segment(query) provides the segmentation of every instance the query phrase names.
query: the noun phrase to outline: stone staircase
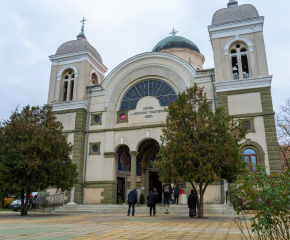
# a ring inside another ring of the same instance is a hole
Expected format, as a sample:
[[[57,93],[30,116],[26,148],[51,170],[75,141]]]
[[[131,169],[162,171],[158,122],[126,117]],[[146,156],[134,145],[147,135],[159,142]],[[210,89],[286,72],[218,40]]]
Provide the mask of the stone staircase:
[[[57,213],[74,214],[79,213],[84,214],[82,213],[99,214],[119,214],[121,213],[126,214],[128,209],[128,205],[126,204],[121,205],[115,204],[108,204],[90,205],[86,205],[68,204],[54,210],[53,213]],[[234,215],[235,213],[232,207],[226,204],[204,204],[204,215]],[[183,214],[187,215],[189,211],[187,205],[165,205],[157,204],[156,207],[156,214]],[[145,205],[135,205],[135,209],[136,215],[141,214],[149,214],[149,208]]]

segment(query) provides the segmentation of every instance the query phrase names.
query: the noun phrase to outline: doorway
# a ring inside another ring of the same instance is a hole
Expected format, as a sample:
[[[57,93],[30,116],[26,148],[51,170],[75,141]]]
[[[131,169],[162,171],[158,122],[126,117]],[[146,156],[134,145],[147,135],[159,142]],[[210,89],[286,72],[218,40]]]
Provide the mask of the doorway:
[[[154,186],[157,190],[158,196],[158,203],[162,203],[162,182],[159,181],[158,171],[149,171],[149,192],[151,192]]]
[[[124,201],[125,203],[125,178],[122,177],[118,177],[117,180],[117,200],[116,200],[118,204],[118,198],[122,198]]]

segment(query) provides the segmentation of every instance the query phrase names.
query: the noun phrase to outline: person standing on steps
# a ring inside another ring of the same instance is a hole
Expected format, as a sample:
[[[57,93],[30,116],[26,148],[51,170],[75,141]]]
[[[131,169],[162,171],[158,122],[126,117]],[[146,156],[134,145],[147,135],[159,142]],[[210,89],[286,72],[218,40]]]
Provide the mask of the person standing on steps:
[[[136,189],[133,189],[133,190],[129,192],[127,199],[127,202],[129,206],[128,207],[128,214],[127,216],[131,215],[130,214],[130,210],[132,205],[132,216],[134,216],[135,210],[135,204],[138,202],[137,197],[137,193]]]
[[[191,189],[191,194],[189,195],[188,202],[189,214],[190,218],[192,218],[196,216],[196,196],[193,189],[192,191]]]
[[[168,185],[167,181],[163,186],[164,197],[165,201],[164,199],[164,204],[169,204],[169,198],[171,194],[171,187],[169,183]]]
[[[152,208],[153,210],[153,216],[156,216],[156,205],[158,201],[158,198],[157,193],[156,195],[154,188],[151,193],[147,196],[148,204],[150,208],[150,216],[152,216]]]
[[[173,191],[174,196],[174,200],[176,205],[178,205],[179,191],[179,186],[176,184],[174,188],[174,193]]]

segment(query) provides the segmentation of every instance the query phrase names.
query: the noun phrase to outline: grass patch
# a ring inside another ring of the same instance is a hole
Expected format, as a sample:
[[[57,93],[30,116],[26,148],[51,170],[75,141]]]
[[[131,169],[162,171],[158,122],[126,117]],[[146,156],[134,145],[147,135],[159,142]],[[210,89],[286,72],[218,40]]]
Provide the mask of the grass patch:
[[[0,209],[0,211],[14,211],[11,209]]]

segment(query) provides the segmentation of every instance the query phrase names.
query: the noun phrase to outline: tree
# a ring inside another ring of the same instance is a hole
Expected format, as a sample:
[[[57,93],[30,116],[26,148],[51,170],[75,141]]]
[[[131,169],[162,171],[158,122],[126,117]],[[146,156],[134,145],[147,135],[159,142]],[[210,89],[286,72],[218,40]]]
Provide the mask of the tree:
[[[203,203],[204,195],[208,185],[216,181],[224,180],[234,183],[244,164],[239,152],[239,142],[245,137],[246,131],[245,124],[241,124],[225,113],[222,108],[217,108],[214,114],[210,109],[203,88],[199,88],[196,83],[193,87],[187,89],[186,92],[179,93],[176,102],[169,105],[167,119],[167,126],[164,130],[160,140],[165,143],[160,147],[158,164],[159,175],[164,182],[178,182],[182,181],[190,182],[193,189],[197,197],[198,217],[203,217]]]
[[[290,156],[290,98],[286,100],[284,105],[280,106],[280,113],[279,111],[277,115],[276,113],[276,120],[277,130],[279,142],[279,149],[282,166],[283,169],[290,169],[290,164],[289,160]]]
[[[62,133],[62,124],[58,122],[52,112],[52,107],[48,105],[41,107],[33,107],[27,106],[20,112],[17,111],[13,112],[9,119],[0,124],[0,181],[2,190],[11,194],[21,192],[21,215],[27,215],[28,196],[24,204],[24,193],[28,194],[33,190],[43,190],[51,186],[64,190],[69,190],[73,185],[77,183],[77,165],[72,163],[70,156],[72,149],[71,144],[66,142],[66,138]]]
[[[265,168],[258,166],[257,168],[257,172],[252,172],[244,171],[238,180],[240,196],[244,201],[235,209],[238,215],[235,219],[235,222],[246,239],[290,239],[290,213],[289,209],[290,201],[289,195],[290,187],[290,174],[289,170],[282,172],[283,173],[269,176],[266,172]],[[254,212],[248,210],[250,210],[257,210]],[[256,236],[252,236],[254,232]]]

